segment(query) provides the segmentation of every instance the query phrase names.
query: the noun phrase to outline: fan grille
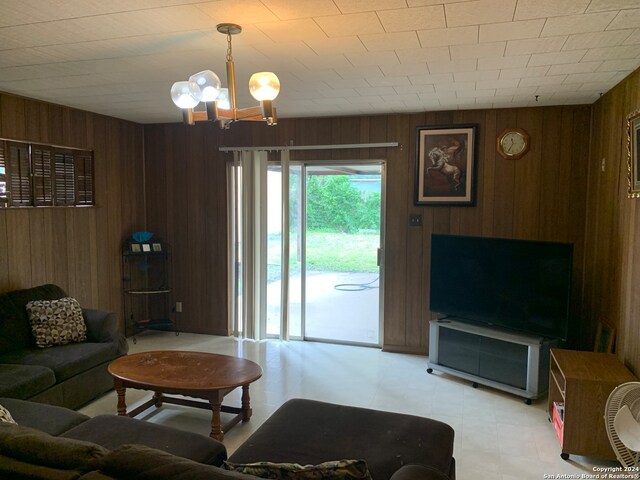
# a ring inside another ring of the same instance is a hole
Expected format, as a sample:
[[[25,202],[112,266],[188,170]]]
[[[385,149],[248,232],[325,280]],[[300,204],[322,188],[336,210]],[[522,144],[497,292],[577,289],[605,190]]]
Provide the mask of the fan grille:
[[[614,420],[617,413],[622,406],[626,405],[636,419],[640,418],[640,382],[629,382],[616,387],[609,396],[605,409],[605,420],[606,428],[609,439],[618,459],[623,466],[628,467],[637,466],[637,453],[627,448],[619,438],[614,428]]]

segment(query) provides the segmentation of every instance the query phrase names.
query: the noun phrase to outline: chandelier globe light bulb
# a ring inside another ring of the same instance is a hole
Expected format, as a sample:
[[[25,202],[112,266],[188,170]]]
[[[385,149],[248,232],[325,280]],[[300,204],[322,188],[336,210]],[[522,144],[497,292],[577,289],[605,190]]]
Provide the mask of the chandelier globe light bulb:
[[[260,72],[252,75],[249,81],[249,89],[252,96],[258,101],[273,100],[278,96],[280,89],[280,83],[278,77],[272,72]]]
[[[202,93],[200,101],[207,102],[215,101],[220,91],[221,86],[221,82],[218,76],[212,70],[205,70],[192,75],[189,79],[189,81],[195,82],[199,87]]]
[[[175,105],[182,109],[186,109],[193,108],[200,103],[202,95],[202,91],[196,82],[188,81],[182,81],[173,83],[171,90],[171,98]]]

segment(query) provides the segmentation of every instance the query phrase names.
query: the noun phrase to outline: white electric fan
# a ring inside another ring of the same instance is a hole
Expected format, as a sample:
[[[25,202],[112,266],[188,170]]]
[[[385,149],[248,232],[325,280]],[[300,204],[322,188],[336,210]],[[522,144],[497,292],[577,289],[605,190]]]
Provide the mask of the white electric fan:
[[[612,447],[620,463],[625,467],[639,467],[640,454],[640,382],[629,382],[618,386],[610,394],[606,404],[604,417],[606,430]]]

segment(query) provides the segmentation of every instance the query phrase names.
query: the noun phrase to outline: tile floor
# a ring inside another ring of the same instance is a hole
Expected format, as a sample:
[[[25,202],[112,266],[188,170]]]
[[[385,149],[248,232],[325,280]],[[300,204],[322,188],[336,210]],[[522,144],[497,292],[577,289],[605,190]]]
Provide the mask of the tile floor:
[[[146,332],[138,336],[137,344],[130,343],[130,352],[164,349],[192,350],[241,356],[261,364],[264,372],[263,377],[251,386],[252,418],[250,422],[239,424],[227,433],[224,443],[232,453],[248,436],[286,400],[297,397],[405,413],[437,419],[449,424],[456,430],[455,451],[458,479],[541,480],[547,475],[568,474],[578,475],[564,478],[588,478],[596,465],[613,466],[617,464],[573,455],[568,462],[561,459],[559,447],[545,410],[546,398],[528,406],[518,397],[485,387],[475,389],[467,382],[440,373],[426,374],[426,357],[385,352],[371,348],[308,342],[240,341],[232,338],[182,333],[178,336],[169,332]],[[145,412],[137,418],[209,435],[211,415],[205,410],[166,404],[161,409]],[[112,391],[81,409],[84,414],[93,415],[116,412],[116,394]],[[128,408],[150,397],[149,391],[127,390]],[[240,403],[240,392],[232,392],[225,403]]]

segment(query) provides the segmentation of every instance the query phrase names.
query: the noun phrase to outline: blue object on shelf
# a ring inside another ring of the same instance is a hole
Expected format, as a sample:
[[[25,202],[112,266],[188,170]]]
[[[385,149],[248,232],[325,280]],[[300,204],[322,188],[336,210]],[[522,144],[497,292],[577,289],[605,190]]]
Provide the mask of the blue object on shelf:
[[[153,232],[142,231],[138,231],[140,232],[133,232],[132,237],[136,242],[140,243],[147,242],[153,236]]]

